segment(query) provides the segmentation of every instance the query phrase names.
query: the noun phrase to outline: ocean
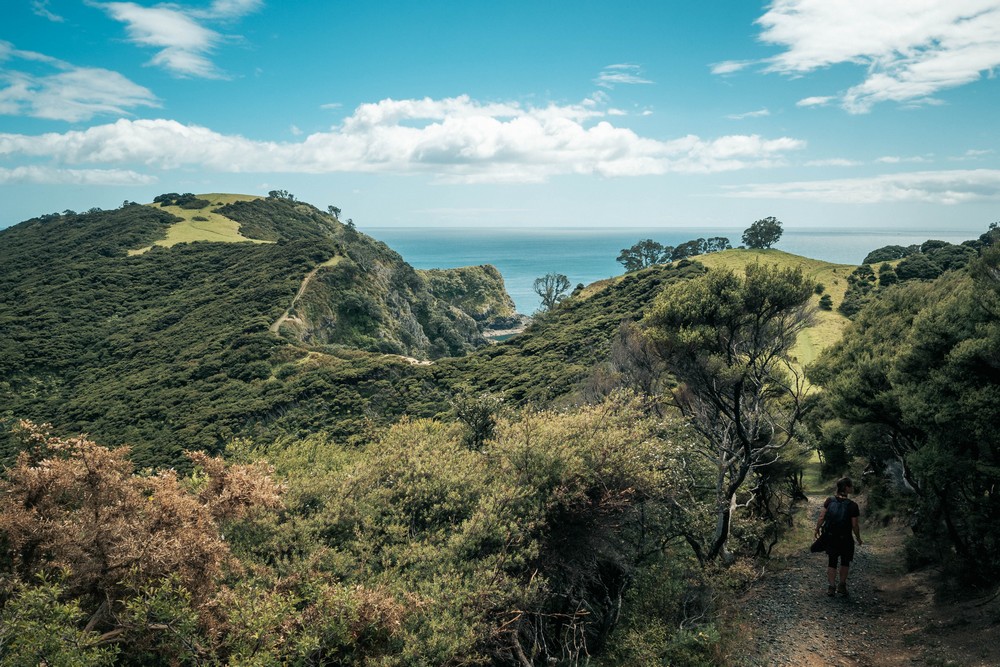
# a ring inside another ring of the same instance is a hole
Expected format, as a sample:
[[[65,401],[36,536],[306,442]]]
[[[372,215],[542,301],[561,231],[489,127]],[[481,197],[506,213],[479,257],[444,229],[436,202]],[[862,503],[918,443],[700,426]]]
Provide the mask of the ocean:
[[[533,290],[533,280],[548,273],[559,273],[568,276],[571,287],[623,274],[623,267],[615,260],[622,249],[630,247],[640,240],[650,238],[664,245],[675,246],[691,239],[724,236],[736,247],[740,245],[743,229],[672,228],[668,229],[619,228],[613,229],[575,228],[516,228],[496,229],[441,227],[435,228],[359,227],[360,231],[386,243],[415,268],[423,269],[492,264],[502,273],[507,288],[520,313],[531,314],[538,309],[540,300]],[[856,265],[872,250],[887,245],[908,245],[934,239],[957,243],[979,237],[986,229],[917,230],[879,229],[786,229],[774,248],[795,254],[837,263]]]

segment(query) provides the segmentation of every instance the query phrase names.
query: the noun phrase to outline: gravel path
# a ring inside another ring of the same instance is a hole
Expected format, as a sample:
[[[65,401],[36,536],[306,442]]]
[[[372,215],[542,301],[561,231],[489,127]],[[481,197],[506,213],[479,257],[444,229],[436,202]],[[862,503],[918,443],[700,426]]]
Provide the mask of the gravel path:
[[[872,535],[862,526],[862,536],[867,542],[857,548],[848,583],[850,594],[849,598],[827,597],[826,555],[809,553],[808,544],[797,545],[797,550],[787,555],[772,558],[767,574],[751,589],[742,604],[745,625],[753,639],[749,644],[752,654],[740,657],[740,664],[752,667],[785,665],[799,667],[828,666],[888,666],[917,664],[915,647],[907,646],[895,612],[898,607],[879,585],[899,577],[899,541],[882,539],[884,534]],[[800,510],[797,520],[815,523],[825,497],[812,496],[807,507]]]
[[[795,517],[798,526],[782,549],[768,561],[766,571],[737,605],[746,654],[728,656],[725,664],[740,667],[1000,667],[1000,596],[995,591],[957,594],[948,599],[936,599],[934,591],[941,586],[935,570],[908,572],[904,566],[904,541],[909,529],[897,523],[882,527],[866,526],[862,500],[861,534],[866,543],[857,548],[849,579],[850,598],[826,597],[826,555],[809,553],[811,535],[825,496],[811,496],[807,506],[800,507]]]

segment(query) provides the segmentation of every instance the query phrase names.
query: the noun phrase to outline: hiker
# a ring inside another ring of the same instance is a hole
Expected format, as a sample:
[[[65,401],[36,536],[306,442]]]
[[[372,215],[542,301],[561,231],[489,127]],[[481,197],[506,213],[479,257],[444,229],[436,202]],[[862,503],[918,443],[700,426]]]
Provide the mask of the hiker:
[[[828,596],[832,597],[837,593],[845,597],[848,595],[847,582],[849,567],[854,555],[855,547],[855,538],[858,545],[863,544],[859,528],[860,509],[857,503],[847,497],[854,490],[851,478],[845,477],[837,481],[836,497],[827,498],[818,519],[814,535],[819,538],[821,531],[826,535],[826,551],[829,557],[828,568]],[[837,583],[838,561],[839,559],[839,586]]]

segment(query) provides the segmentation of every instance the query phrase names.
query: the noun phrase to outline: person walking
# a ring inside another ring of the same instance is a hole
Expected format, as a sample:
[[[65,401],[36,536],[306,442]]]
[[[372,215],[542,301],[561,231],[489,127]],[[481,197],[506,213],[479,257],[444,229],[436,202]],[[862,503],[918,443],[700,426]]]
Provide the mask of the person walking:
[[[837,481],[835,496],[826,499],[816,524],[815,535],[817,539],[822,532],[826,537],[826,551],[829,558],[828,565],[828,588],[827,595],[831,597],[838,593],[845,598],[848,594],[847,583],[850,565],[853,559],[856,541],[858,545],[863,545],[859,525],[860,509],[857,503],[848,497],[853,491],[853,484],[851,478],[845,477]],[[839,567],[839,585],[836,581]]]

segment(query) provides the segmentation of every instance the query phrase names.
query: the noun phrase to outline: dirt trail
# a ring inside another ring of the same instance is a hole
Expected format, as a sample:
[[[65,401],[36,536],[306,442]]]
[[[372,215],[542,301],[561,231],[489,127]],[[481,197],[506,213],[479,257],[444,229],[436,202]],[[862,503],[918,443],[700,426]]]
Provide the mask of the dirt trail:
[[[310,282],[324,264],[316,267],[306,274],[289,307],[268,329],[273,333],[278,333],[282,325],[290,319],[298,320],[291,316],[291,311],[294,309],[295,305],[305,292]]]
[[[850,598],[826,597],[826,555],[809,553],[810,538],[786,555],[773,556],[766,573],[748,593],[741,604],[744,630],[752,639],[747,643],[748,655],[734,657],[733,664],[750,667],[787,665],[796,667],[859,666],[870,667],[923,666],[983,667],[1000,665],[1000,603],[977,600],[956,601],[942,605],[935,604],[931,572],[906,573],[903,564],[904,526],[869,529],[862,518],[862,536],[866,543],[857,549],[849,580]],[[814,525],[825,497],[813,495],[795,518],[798,524]]]

